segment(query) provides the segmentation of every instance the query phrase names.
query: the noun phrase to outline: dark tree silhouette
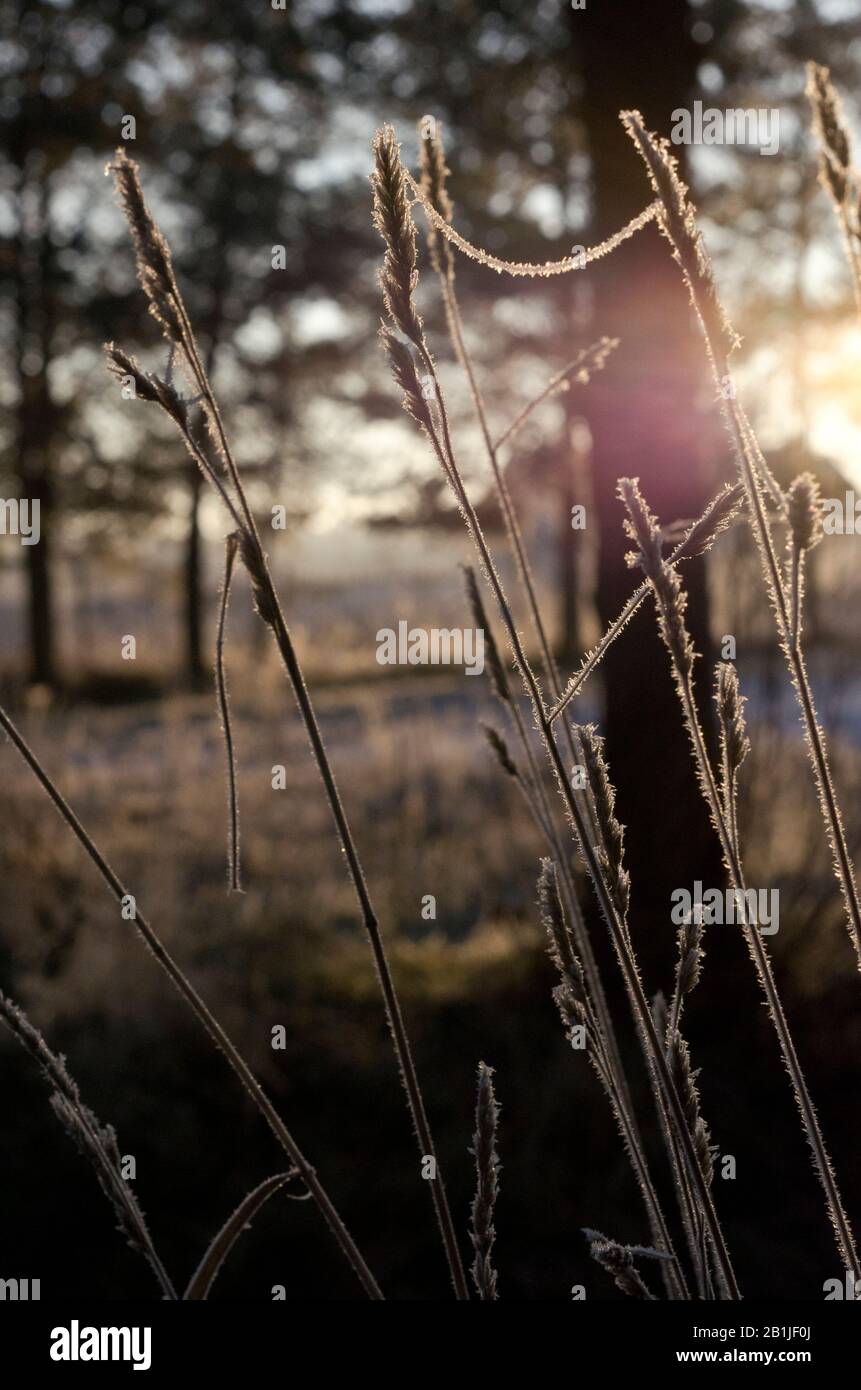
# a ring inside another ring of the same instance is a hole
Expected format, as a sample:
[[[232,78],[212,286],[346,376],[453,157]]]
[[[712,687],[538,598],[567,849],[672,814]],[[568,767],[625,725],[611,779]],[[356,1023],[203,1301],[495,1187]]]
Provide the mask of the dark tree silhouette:
[[[622,528],[624,511],[615,493],[619,476],[638,475],[648,502],[665,523],[699,514],[715,484],[721,439],[707,390],[704,353],[678,270],[656,226],[649,226],[612,256],[590,268],[595,287],[595,320],[603,332],[620,337],[620,346],[583,401],[593,438],[593,487],[600,539],[596,606],[604,623],[613,620],[637,580],[624,561],[629,545]],[[671,888],[698,878],[718,882],[720,865],[714,838],[699,796],[667,661],[649,606],[637,618],[604,660],[608,760],[618,789],[620,819],[628,826],[627,847],[635,907],[647,920],[666,921]],[[589,238],[597,240],[623,224],[650,200],[651,190],[617,116],[621,109],[639,108],[652,128],[669,135],[671,111],[690,104],[698,52],[689,35],[690,9],[687,0],[664,0],[660,6],[626,7],[624,25],[610,7],[596,6],[570,13],[571,54],[580,60],[584,86],[582,112],[588,135],[594,212]],[[709,682],[713,653],[704,565],[698,561],[685,568],[689,627],[702,660],[699,680]]]

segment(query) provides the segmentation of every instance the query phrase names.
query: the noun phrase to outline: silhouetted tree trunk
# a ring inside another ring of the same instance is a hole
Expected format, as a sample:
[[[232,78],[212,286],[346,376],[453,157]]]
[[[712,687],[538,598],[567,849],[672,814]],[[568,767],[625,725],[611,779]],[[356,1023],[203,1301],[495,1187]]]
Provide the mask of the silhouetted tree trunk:
[[[594,329],[621,338],[621,346],[584,395],[582,408],[593,434],[593,491],[600,537],[596,600],[603,625],[613,619],[641,576],[624,563],[630,544],[623,532],[624,508],[615,495],[619,476],[638,476],[649,504],[664,523],[699,513],[711,489],[704,440],[721,438],[702,408],[715,394],[707,389],[704,352],[680,275],[665,240],[653,224],[587,272],[596,289]],[[607,755],[618,794],[619,817],[628,828],[626,851],[632,878],[632,911],[643,921],[669,927],[670,891],[698,879],[721,883],[720,859],[697,784],[667,655],[657,633],[652,602],[647,603],[602,663],[606,697]],[[688,36],[690,10],[686,0],[662,0],[660,5],[626,6],[623,20],[615,6],[597,5],[571,13],[570,31],[585,83],[583,110],[593,167],[594,218],[588,234],[591,242],[624,224],[653,198],[642,164],[618,119],[619,109],[640,108],[648,127],[668,135],[673,108],[687,105],[695,74],[696,51]],[[689,597],[687,619],[697,650],[707,658],[696,664],[700,682],[710,687],[713,658],[704,567],[697,561],[684,567],[684,581]]]

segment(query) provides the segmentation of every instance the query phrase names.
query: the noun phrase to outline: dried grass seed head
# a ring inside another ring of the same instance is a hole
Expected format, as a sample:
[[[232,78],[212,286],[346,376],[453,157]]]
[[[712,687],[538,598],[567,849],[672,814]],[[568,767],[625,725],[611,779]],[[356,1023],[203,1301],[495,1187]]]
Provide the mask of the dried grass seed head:
[[[630,878],[624,866],[624,831],[615,814],[615,790],[611,782],[603,750],[604,742],[593,725],[573,726],[582,746],[587,776],[601,833],[602,844],[598,851],[598,856],[605,873],[616,909],[622,921],[626,921],[630,898]]]
[[[433,423],[428,402],[424,396],[412,352],[408,344],[401,339],[395,331],[383,324],[379,333],[395,381],[402,391],[402,403],[405,410],[426,434],[433,436]]]
[[[679,928],[678,939],[677,987],[679,996],[686,996],[696,987],[701,973],[703,953],[702,948],[703,924],[691,911]]]
[[[721,732],[721,739],[725,750],[730,772],[735,773],[741,765],[750,749],[743,709],[746,697],[741,696],[736,668],[731,663],[719,662],[716,668],[715,700],[717,705]]]
[[[808,551],[817,545],[823,536],[822,515],[822,501],[818,481],[810,472],[804,472],[794,479],[787,493],[788,544],[801,552]]]
[[[686,533],[680,547],[679,559],[694,558],[707,552],[722,533],[731,526],[740,509],[744,499],[744,490],[741,482],[731,485],[726,485],[722,490],[710,503],[706,510],[693,524]]]
[[[665,993],[659,990],[652,999],[651,1012],[653,1022],[658,1038],[662,1040],[666,1038],[668,1023],[668,1007]]]
[[[713,1178],[715,1151],[712,1147],[708,1128],[700,1113],[700,1102],[696,1082],[699,1072],[692,1068],[688,1045],[679,1032],[675,1031],[668,1040],[668,1063],[673,1080],[680,1098],[698,1162],[707,1185],[711,1185]]]
[[[187,406],[175,388],[154,374],[146,372],[141,366],[137,359],[112,343],[105,345],[109,371],[120,380],[131,379],[136,398],[160,405],[177,424],[184,428],[187,420]]]
[[[117,198],[128,223],[134,247],[139,280],[149,302],[150,310],[159,323],[169,341],[180,344],[183,336],[174,293],[175,284],[170,250],[145,201],[138,166],[121,146],[105,171],[113,174]]]
[[[634,1264],[634,1255],[638,1248],[623,1245],[590,1228],[584,1228],[584,1234],[589,1242],[591,1257],[612,1276],[617,1287],[628,1296],[650,1301],[655,1301]],[[640,1249],[638,1253],[658,1256],[658,1252],[651,1252]]]
[[[561,981],[552,991],[552,996],[559,1012],[566,1038],[571,1042],[574,1028],[583,1028],[588,1050],[594,1062],[599,1062],[602,1056],[601,1049],[598,1043],[588,1007],[578,995],[569,973],[565,972]],[[578,1042],[578,1048],[582,1045]]]
[[[467,600],[476,629],[483,632],[485,653],[491,684],[495,694],[502,703],[511,704],[511,691],[499,651],[491,628],[473,567],[465,563],[462,567],[464,578]]]
[[[476,1165],[476,1191],[471,1211],[472,1223],[470,1234],[475,1253],[472,1274],[481,1300],[492,1301],[497,1299],[497,1274],[492,1264],[492,1250],[495,1239],[493,1219],[499,1188],[499,1173],[501,1168],[497,1148],[497,1132],[500,1107],[496,1099],[493,1083],[493,1069],[480,1061],[478,1069],[474,1140],[472,1150]]]
[[[502,735],[492,726],[482,722],[481,727],[487,741],[501,767],[506,774],[516,780],[520,781],[520,775],[517,767],[510,753],[506,742]]]
[[[240,529],[235,534],[241,559],[250,579],[255,607],[262,620],[273,630],[277,629],[279,614],[267,573],[266,562],[255,537],[248,530]]]
[[[419,347],[423,342],[421,321],[414,306],[413,296],[418,281],[416,235],[408,189],[400,157],[400,149],[393,127],[385,124],[375,135],[373,145],[375,164],[372,180],[374,195],[373,221],[385,243],[385,253],[380,278],[386,309],[397,328]]]
[[[676,570],[663,559],[661,530],[642,496],[636,479],[621,478],[618,485],[618,494],[629,512],[624,531],[637,545],[637,552],[629,559],[629,563],[638,563],[653,586],[657,600],[660,631],[680,674],[689,674],[693,667],[694,650],[684,622],[687,599]]]
[[[844,206],[850,186],[851,147],[840,98],[830,79],[829,69],[811,61],[807,67],[807,80],[806,93],[812,109],[814,125],[819,144],[819,170],[821,182],[839,208]]]
[[[420,185],[425,196],[438,214],[449,225],[453,216],[453,207],[447,191],[446,182],[450,171],[446,166],[443,142],[439,122],[425,117],[419,125],[420,143],[420,164],[421,174]],[[452,277],[454,273],[454,258],[451,246],[446,237],[441,237],[432,221],[428,219],[427,243],[433,269]]]
[[[558,1007],[566,1037],[576,1025],[585,1027],[590,1051],[595,1058],[599,1050],[593,1027],[593,1015],[589,1000],[583,967],[575,949],[559,891],[556,865],[550,858],[543,858],[537,886],[541,924],[547,933],[550,957],[560,974],[560,982],[552,991],[554,1001]]]
[[[537,887],[540,919],[549,939],[551,956],[558,968],[564,971],[570,969],[572,961],[576,959],[571,942],[570,934],[559,892],[556,866],[553,860],[545,857],[540,862],[540,870]]]

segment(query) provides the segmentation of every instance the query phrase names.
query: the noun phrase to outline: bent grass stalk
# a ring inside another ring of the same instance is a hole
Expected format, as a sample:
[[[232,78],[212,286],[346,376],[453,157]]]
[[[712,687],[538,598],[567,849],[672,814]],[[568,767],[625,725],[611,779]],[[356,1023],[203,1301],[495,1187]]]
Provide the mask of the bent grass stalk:
[[[275,1175],[265,1180],[245,1196],[209,1244],[184,1293],[184,1301],[202,1301],[207,1299],[220,1269],[243,1232],[249,1229],[251,1222],[271,1196],[277,1192],[299,1174],[295,1168],[288,1172]],[[309,1200],[311,1193],[300,1195],[287,1194],[293,1200]]]
[[[136,931],[217,1047],[224,1055],[245,1090],[267,1123],[301,1177],[342,1251],[351,1264],[368,1296],[373,1299],[383,1299],[382,1292],[315,1172],[242,1056],[145,917],[137,909],[133,918]],[[0,724],[47,794],[53,805],[77,838],[118,902],[129,898],[129,893],[60,792],[5,710],[0,705]]]
[[[225,740],[228,798],[228,879],[230,891],[241,892],[240,835],[236,761],[224,655],[226,624],[230,590],[238,546],[238,536],[232,532],[225,539],[225,564],[217,624],[215,670],[217,701]]]
[[[358,852],[295,647],[269,569],[268,561],[212,388],[201,359],[194,332],[172,268],[169,246],[145,204],[137,167],[120,148],[113,165],[119,198],[129,223],[136,252],[139,278],[154,314],[197,388],[212,440],[217,448],[231,491],[226,488],[195,437],[188,419],[188,406],[165,382],[142,373],[132,361],[138,393],[160,405],[174,422],[205,477],[213,483],[238,526],[240,556],[250,576],[257,612],[271,631],[292,686],[352,882],[372,954],[399,1070],[403,1080],[420,1156],[434,1158],[436,1179],[428,1183],[455,1292],[459,1300],[470,1297],[438,1157],[436,1152],[388,958]],[[114,369],[130,369],[128,356],[109,350]]]
[[[658,215],[659,205],[657,201],[647,206],[623,227],[602,242],[570,257],[539,263],[506,261],[473,245],[439,214],[428,197],[406,168],[402,168],[405,185],[412,191],[414,201],[420,203],[436,230],[464,254],[486,267],[513,277],[545,278],[576,271],[610,253]]]

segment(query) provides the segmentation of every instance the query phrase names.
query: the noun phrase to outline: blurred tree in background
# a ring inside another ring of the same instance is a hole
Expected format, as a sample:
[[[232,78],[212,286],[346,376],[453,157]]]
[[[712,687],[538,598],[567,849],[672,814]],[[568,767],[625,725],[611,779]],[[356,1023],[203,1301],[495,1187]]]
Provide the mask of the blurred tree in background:
[[[0,65],[3,73],[1,191],[2,200],[0,370],[10,414],[2,436],[2,478],[41,505],[42,541],[22,551],[28,570],[30,676],[39,683],[57,682],[55,561],[61,548],[82,555],[104,524],[125,545],[135,527],[181,509],[176,482],[186,494],[184,560],[187,676],[197,684],[205,669],[201,653],[202,589],[198,478],[169,434],[153,449],[153,423],[111,400],[101,364],[101,343],[115,337],[132,345],[141,338],[141,302],[120,217],[113,214],[103,169],[117,143],[125,143],[144,166],[149,197],[168,230],[206,353],[223,395],[238,415],[249,470],[280,462],[293,420],[290,403],[318,373],[317,352],[292,336],[292,326],[303,297],[340,296],[344,264],[326,205],[302,188],[297,168],[313,166],[327,128],[327,102],[300,30],[272,8],[215,14],[201,4],[6,3],[0,7]],[[303,455],[299,437],[292,439],[291,461]]]
[[[31,677],[48,685],[58,679],[54,570],[58,554],[72,555],[82,574],[95,544],[129,553],[141,535],[180,544],[176,579],[183,595],[185,675],[196,686],[205,675],[202,635],[208,583],[201,550],[201,482],[173,437],[108,391],[99,344],[114,337],[157,362],[161,351],[143,323],[127,245],[101,173],[113,147],[123,141],[143,163],[148,193],[171,239],[201,337],[248,466],[299,522],[334,476],[343,488],[403,510],[403,489],[376,478],[361,444],[366,423],[401,418],[373,341],[380,306],[374,274],[380,248],[368,222],[368,141],[375,125],[392,118],[414,164],[416,120],[428,112],[443,122],[458,226],[477,243],[515,259],[559,257],[612,231],[649,200],[647,181],[616,119],[620,106],[640,106],[652,127],[667,133],[674,109],[694,101],[781,106],[781,147],[774,159],[737,148],[686,152],[744,307],[739,325],[799,335],[798,315],[835,316],[843,294],[817,302],[804,276],[812,219],[819,220],[802,97],[804,56],[830,61],[844,82],[857,70],[857,21],[828,15],[823,3],[663,0],[661,7],[617,7],[413,0],[297,0],[293,5],[216,9],[193,0],[128,5],[106,0],[4,0],[0,33],[2,157],[0,164],[0,386],[9,409],[0,438],[2,478],[42,504],[42,542],[20,552],[27,569]],[[618,334],[623,344],[594,385],[551,405],[518,444],[512,473],[553,499],[558,557],[545,576],[559,583],[562,654],[570,665],[582,636],[579,552],[565,518],[584,491],[600,541],[596,602],[600,621],[611,618],[630,588],[614,480],[634,471],[665,522],[695,513],[726,468],[725,449],[679,279],[654,226],[581,278],[509,282],[461,260],[458,273],[469,340],[492,420],[502,427],[548,376],[598,333]],[[641,622],[605,663],[609,752],[629,825],[650,754],[628,738],[637,712],[666,752],[669,783],[688,788],[677,804],[688,809],[693,799],[687,753],[654,634]],[[704,569],[689,567],[691,626],[700,651],[710,650]],[[574,473],[571,437],[585,416],[591,428],[593,477]],[[668,850],[684,828],[695,868],[709,836],[703,816],[668,827]],[[436,350],[444,364],[450,357],[430,276],[421,293]],[[427,496],[427,468],[406,448],[406,477]],[[464,449],[477,492],[487,485],[480,449]],[[655,675],[635,688],[624,677],[629,661]],[[454,404],[467,419],[468,401],[450,371]],[[764,239],[774,259],[746,252]],[[666,858],[646,835],[644,854]]]

